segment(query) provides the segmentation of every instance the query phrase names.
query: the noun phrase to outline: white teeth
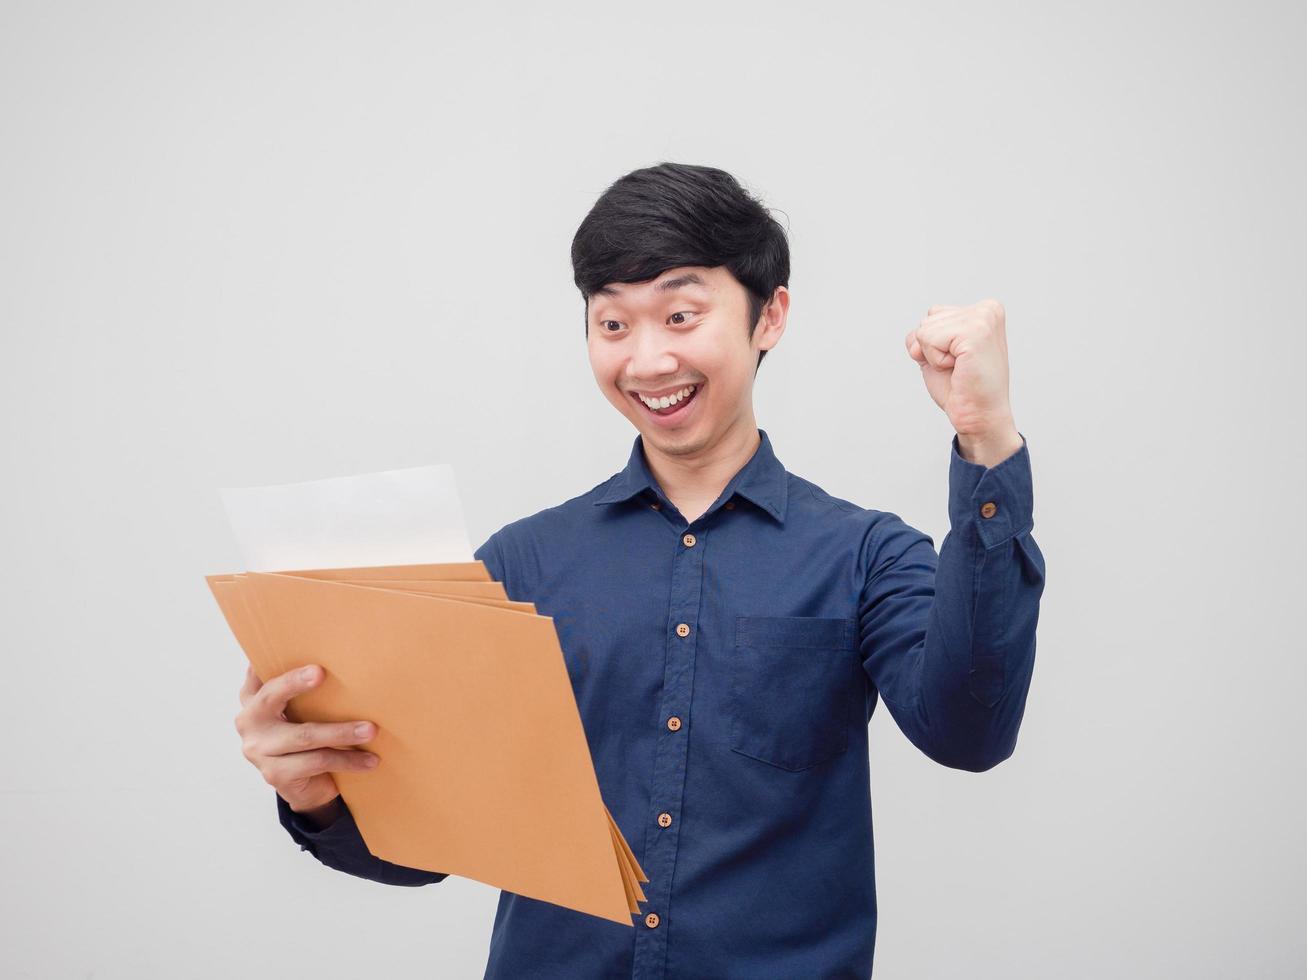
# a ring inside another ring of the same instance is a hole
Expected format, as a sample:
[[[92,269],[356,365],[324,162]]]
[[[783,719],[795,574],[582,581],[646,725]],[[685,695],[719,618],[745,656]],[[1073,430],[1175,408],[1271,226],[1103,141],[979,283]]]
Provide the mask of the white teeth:
[[[696,385],[691,385],[669,396],[664,396],[657,398],[649,398],[641,394],[637,396],[651,409],[667,408],[677,403],[690,395],[695,389]]]

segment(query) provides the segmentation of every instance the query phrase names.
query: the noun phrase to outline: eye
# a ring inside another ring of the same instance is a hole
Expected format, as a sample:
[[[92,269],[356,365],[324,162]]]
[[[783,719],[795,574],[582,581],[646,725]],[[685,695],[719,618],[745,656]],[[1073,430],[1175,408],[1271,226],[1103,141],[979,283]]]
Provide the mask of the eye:
[[[620,322],[613,320],[601,320],[600,325],[604,328],[603,332],[607,332],[612,333],[617,331],[608,330],[607,328],[608,324],[616,324],[620,328]]]
[[[676,317],[690,317],[694,315],[693,311],[682,311],[673,314],[668,318],[670,320]],[[676,321],[675,325],[681,325],[686,321]]]

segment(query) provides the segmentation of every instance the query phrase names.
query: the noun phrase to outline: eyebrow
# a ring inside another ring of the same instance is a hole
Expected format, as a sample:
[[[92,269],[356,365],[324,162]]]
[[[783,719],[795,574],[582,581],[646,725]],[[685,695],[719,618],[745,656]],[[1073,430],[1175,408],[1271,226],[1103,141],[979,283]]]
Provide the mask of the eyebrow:
[[[662,280],[653,287],[655,291],[661,293],[675,290],[687,285],[698,285],[703,286],[707,285],[703,278],[694,272],[689,272],[683,275]],[[596,294],[607,296],[616,296],[620,293],[615,287],[604,285],[595,290]]]

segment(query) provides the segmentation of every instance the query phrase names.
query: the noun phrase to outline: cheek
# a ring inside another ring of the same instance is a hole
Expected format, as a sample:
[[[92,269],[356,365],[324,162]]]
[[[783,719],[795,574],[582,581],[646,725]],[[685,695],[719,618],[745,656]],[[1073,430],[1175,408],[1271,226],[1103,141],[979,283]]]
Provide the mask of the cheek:
[[[719,345],[705,344],[697,349],[687,349],[683,352],[682,363],[690,368],[695,374],[700,374],[722,390],[735,387],[739,383],[740,375],[731,352],[724,350]]]
[[[613,372],[611,368],[610,359],[605,357],[603,351],[591,343],[588,349],[589,362],[593,375],[602,386],[608,386],[613,376]]]
[[[600,389],[609,400],[615,402],[620,402],[624,396],[617,386],[620,372],[620,361],[610,356],[604,356],[602,352],[597,353],[592,349],[590,353],[590,365],[593,376]]]

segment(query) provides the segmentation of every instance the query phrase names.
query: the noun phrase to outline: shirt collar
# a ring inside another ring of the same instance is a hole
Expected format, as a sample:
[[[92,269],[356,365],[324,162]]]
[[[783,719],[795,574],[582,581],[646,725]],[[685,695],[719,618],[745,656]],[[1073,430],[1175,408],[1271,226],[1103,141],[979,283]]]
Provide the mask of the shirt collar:
[[[732,477],[708,513],[737,494],[747,499],[768,513],[779,522],[784,523],[787,503],[788,480],[786,471],[775,455],[768,434],[759,427],[760,444],[746,464]],[[612,478],[606,489],[593,503],[597,505],[626,501],[649,489],[664,501],[668,500],[647,465],[641,435],[636,435],[626,467]]]

